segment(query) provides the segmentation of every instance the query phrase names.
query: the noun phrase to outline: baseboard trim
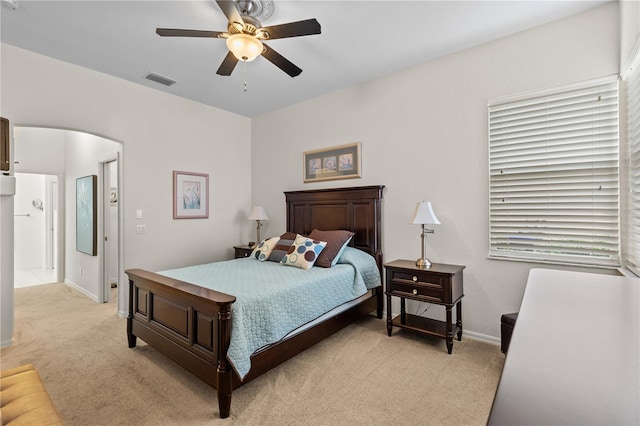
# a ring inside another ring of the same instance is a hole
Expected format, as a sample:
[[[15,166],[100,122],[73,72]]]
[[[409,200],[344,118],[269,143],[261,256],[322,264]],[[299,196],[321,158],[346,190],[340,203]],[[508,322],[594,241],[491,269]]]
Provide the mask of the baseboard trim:
[[[65,279],[64,282],[66,284],[85,295],[86,296],[97,303],[99,303],[99,301],[97,295],[92,294],[82,287],[81,287],[72,281],[68,279]]]
[[[500,338],[488,335],[467,330],[463,330],[463,336],[469,337],[469,338],[498,346],[500,345]]]
[[[0,342],[0,348],[4,348],[12,346],[15,344],[15,338],[10,338],[12,339],[5,340]]]

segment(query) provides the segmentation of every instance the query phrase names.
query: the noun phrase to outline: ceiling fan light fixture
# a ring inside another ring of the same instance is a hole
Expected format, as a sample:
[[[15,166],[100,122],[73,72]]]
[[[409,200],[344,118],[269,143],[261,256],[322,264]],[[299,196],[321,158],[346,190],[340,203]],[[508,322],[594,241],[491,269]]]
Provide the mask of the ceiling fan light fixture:
[[[263,52],[263,43],[255,37],[251,35],[242,33],[244,34],[234,34],[229,36],[226,41],[226,44],[228,48],[238,60],[241,60],[247,62],[252,61]]]

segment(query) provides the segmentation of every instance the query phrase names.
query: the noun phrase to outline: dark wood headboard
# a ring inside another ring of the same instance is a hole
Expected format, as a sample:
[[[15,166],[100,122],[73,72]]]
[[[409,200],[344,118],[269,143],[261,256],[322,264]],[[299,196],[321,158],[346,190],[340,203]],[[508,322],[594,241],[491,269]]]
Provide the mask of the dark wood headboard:
[[[366,252],[375,257],[379,267],[382,268],[382,201],[384,185],[311,190],[285,192],[286,203],[287,231],[308,235],[313,229],[326,230],[333,230],[344,229],[355,233],[350,245]]]

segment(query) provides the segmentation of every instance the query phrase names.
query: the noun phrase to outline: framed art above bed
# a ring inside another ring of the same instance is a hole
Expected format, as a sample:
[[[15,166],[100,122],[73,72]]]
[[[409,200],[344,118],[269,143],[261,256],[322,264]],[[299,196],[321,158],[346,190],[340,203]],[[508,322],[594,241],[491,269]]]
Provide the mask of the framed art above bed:
[[[355,178],[361,178],[361,142],[351,144],[338,146],[303,152],[303,157],[304,183],[311,182]]]

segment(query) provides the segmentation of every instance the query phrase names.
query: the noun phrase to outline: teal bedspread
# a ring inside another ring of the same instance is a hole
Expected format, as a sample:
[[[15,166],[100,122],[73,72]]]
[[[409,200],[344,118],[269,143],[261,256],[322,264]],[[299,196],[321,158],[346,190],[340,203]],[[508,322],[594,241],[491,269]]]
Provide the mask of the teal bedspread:
[[[338,264],[328,269],[317,267],[305,270],[268,261],[262,262],[249,258],[218,262],[158,272],[163,275],[235,296],[236,300],[232,307],[232,334],[227,357],[240,378],[244,378],[251,368],[251,355],[263,346],[276,343],[290,332],[314,320],[334,308],[361,296],[371,289],[381,285],[380,275],[373,257],[357,249],[347,247]]]

